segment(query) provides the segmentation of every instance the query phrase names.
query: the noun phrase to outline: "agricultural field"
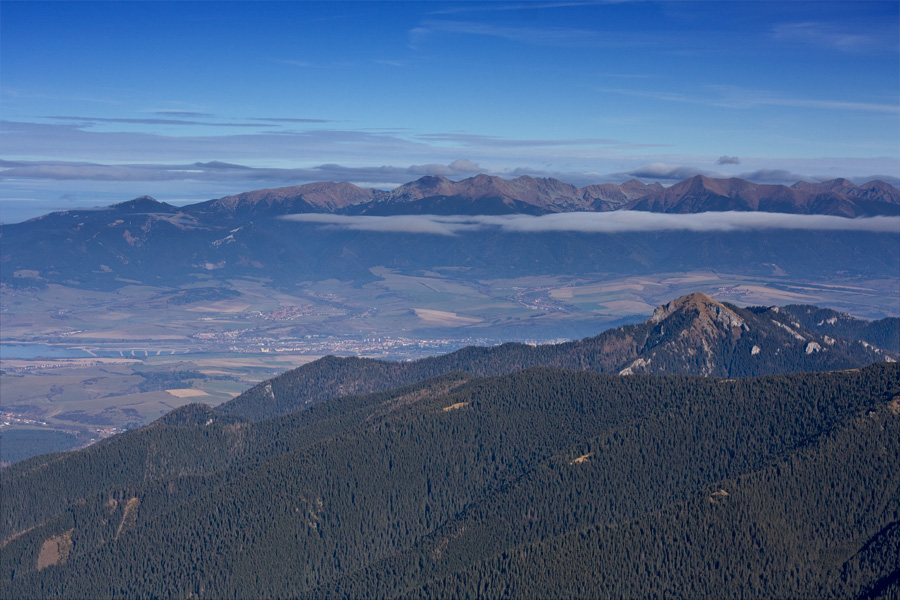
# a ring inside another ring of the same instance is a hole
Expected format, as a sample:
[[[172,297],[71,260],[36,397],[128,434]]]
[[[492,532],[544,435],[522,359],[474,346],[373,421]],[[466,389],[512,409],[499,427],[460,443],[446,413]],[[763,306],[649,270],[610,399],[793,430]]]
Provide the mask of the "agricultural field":
[[[238,357],[210,354],[153,355],[142,359],[104,358],[19,358],[2,360],[0,376],[3,398],[0,414],[0,450],[3,462],[19,459],[33,447],[45,452],[83,446],[133,427],[144,425],[175,408],[193,402],[217,405],[232,398],[256,383],[289,369],[314,360],[317,356],[259,354]]]

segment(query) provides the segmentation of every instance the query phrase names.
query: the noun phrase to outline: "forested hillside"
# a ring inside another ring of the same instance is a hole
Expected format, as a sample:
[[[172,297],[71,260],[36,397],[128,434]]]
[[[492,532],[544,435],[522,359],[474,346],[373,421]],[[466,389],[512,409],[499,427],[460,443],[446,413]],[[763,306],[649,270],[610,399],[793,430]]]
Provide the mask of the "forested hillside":
[[[872,321],[857,319],[850,315],[826,308],[821,308],[811,305],[788,305],[780,309],[785,312],[807,329],[835,337],[862,340],[880,348],[894,352],[900,352],[900,318],[890,317]]]
[[[261,419],[288,413],[335,396],[384,390],[459,370],[477,376],[495,376],[534,366],[545,366],[610,373],[696,374],[723,377],[746,377],[770,374],[857,368],[874,362],[896,360],[900,353],[888,349],[897,344],[897,319],[865,321],[841,314],[840,327],[818,331],[815,325],[819,320],[808,306],[785,311],[776,307],[741,307],[716,301],[702,293],[694,293],[659,307],[647,322],[609,330],[593,337],[565,343],[534,346],[512,343],[491,347],[468,347],[450,354],[405,363],[367,359],[326,357],[258,385],[217,409],[226,414]],[[885,340],[884,348],[865,339]],[[826,320],[836,311],[822,311]]]
[[[728,380],[682,376],[608,375],[542,367],[485,379],[453,373],[392,391],[331,399],[291,414],[253,422],[198,406],[185,407],[154,424],[77,453],[38,457],[3,470],[2,580],[4,597],[262,597],[336,597],[557,596],[876,597],[897,593],[896,551],[900,518],[900,366],[883,363],[852,371]]]

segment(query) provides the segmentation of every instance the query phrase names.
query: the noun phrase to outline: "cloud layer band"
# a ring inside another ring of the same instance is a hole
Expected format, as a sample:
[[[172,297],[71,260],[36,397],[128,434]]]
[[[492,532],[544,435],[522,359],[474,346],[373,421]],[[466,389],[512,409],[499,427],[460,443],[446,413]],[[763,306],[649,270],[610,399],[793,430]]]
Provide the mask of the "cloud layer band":
[[[600,233],[675,231],[714,232],[770,229],[797,230],[855,231],[900,234],[900,217],[881,216],[851,219],[842,217],[822,215],[804,215],[757,212],[710,212],[695,214],[666,214],[635,211],[616,211],[597,213],[583,212],[550,214],[541,216],[521,215],[450,215],[349,216],[328,214],[300,214],[284,216],[285,220],[317,224],[346,230],[447,235],[490,229],[516,233],[567,232]]]

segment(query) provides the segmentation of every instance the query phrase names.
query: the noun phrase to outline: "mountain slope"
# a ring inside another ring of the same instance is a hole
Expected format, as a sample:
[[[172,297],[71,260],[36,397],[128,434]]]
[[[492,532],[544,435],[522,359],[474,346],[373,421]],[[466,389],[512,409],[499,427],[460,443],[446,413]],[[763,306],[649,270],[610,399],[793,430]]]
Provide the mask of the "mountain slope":
[[[784,313],[807,329],[826,335],[863,341],[888,351],[900,354],[900,318],[892,317],[871,321],[856,319],[850,315],[826,308],[821,308],[810,305],[788,305],[779,309]]]
[[[896,402],[899,366],[880,364],[855,372],[783,376],[735,381],[678,377],[625,377],[541,368],[490,379],[444,380],[429,387],[327,402],[297,414],[240,427],[248,455],[206,476],[170,472],[127,485],[100,486],[86,497],[74,496],[58,506],[59,514],[10,540],[5,529],[2,571],[4,594],[13,597],[126,597],[136,595],[218,597],[428,596],[463,595],[528,595],[529,573],[546,573],[532,594],[545,597],[560,589],[595,597],[598,590],[631,590],[628,596],[650,596],[693,583],[704,589],[718,581],[717,559],[736,575],[720,595],[792,596],[832,591],[836,570],[896,519],[898,465],[884,450],[895,441],[900,417]],[[100,474],[137,449],[130,444],[174,426],[202,438],[218,426],[199,413],[118,437],[119,449],[94,455],[93,470]],[[28,510],[28,495],[67,481],[42,478],[43,465],[69,457],[45,458],[15,473],[18,502],[4,505],[5,515]],[[870,560],[842,584],[859,590],[890,575],[889,566]],[[617,560],[596,561],[589,552],[599,549],[613,557],[618,547],[625,551]],[[776,513],[754,498],[775,489]],[[636,587],[604,588],[594,584],[619,578]],[[569,560],[571,569],[533,571],[559,560]],[[727,545],[714,549],[714,531],[727,533]],[[834,501],[819,502],[818,489],[828,490]],[[488,577],[502,585],[477,588]],[[630,552],[644,546],[647,558]],[[619,560],[638,567],[623,570]]]
[[[853,276],[895,277],[898,267],[897,234],[849,231],[767,230],[708,232],[674,231],[584,233],[565,231],[520,233],[489,228],[453,235],[424,235],[416,228],[391,234],[281,219],[286,215],[301,213],[333,213],[347,216],[517,214],[540,215],[565,212],[624,210],[691,213],[713,210],[768,211],[849,216],[900,214],[900,190],[876,181],[857,188],[848,182],[795,187],[759,185],[737,179],[725,180],[698,177],[664,188],[635,181],[578,188],[555,179],[523,177],[511,180],[483,175],[455,182],[439,177],[426,177],[389,191],[363,189],[348,183],[325,182],[248,192],[179,208],[144,197],[97,210],[75,210],[52,214],[22,223],[0,225],[0,274],[5,285],[40,288],[50,283],[93,289],[115,289],[135,282],[155,286],[177,286],[214,276],[224,279],[259,278],[271,280],[270,286],[290,288],[298,282],[332,278],[370,281],[373,266],[421,271],[439,266],[466,268],[473,277],[487,279],[566,273],[626,272],[631,274],[700,269],[770,276],[773,263],[786,275],[802,279]]]
[[[224,214],[237,219],[257,218],[266,215],[318,212],[377,215],[410,214],[543,214],[561,212],[625,210],[684,213],[715,211],[756,211],[801,214],[827,214],[847,217],[900,214],[900,190],[878,180],[857,186],[843,178],[821,183],[800,182],[792,186],[756,184],[739,178],[719,179],[699,175],[665,188],[657,183],[650,185],[634,180],[619,184],[597,184],[579,188],[556,179],[521,176],[511,180],[482,174],[458,181],[452,181],[442,176],[427,176],[388,191],[360,188],[348,183],[320,182],[297,186],[254,191],[184,207],[187,213]]]
[[[559,212],[615,210],[632,199],[641,197],[659,188],[633,180],[621,185],[610,184],[596,185],[579,188],[552,178],[535,178],[524,176],[509,181],[495,176],[480,175],[455,182],[440,176],[430,176],[405,184],[367,205],[355,206],[350,212],[357,214],[382,215],[403,214],[543,214]]]
[[[257,419],[288,413],[336,395],[377,391],[456,371],[482,376],[498,375],[534,366],[552,366],[561,368],[623,374],[646,373],[692,374],[722,377],[743,377],[767,374],[856,368],[872,362],[898,359],[898,354],[863,344],[857,340],[817,333],[805,328],[775,308],[742,308],[717,302],[700,292],[673,301],[656,309],[652,318],[643,324],[620,327],[586,339],[554,345],[507,344],[488,348],[469,347],[447,355],[400,363],[368,359],[328,357],[300,367],[254,387],[238,397],[218,407],[223,413]]]
[[[857,418],[812,441],[808,446],[746,475],[717,482],[687,499],[623,524],[602,524],[567,532],[536,543],[525,543],[432,581],[415,578],[402,597],[439,597],[471,594],[523,598],[574,597],[737,597],[774,598],[814,596],[852,598],[892,597],[898,590],[898,567],[892,562],[900,549],[900,494],[889,448],[895,447],[899,430],[896,415],[882,407],[874,416]],[[376,578],[367,573],[368,577],[352,576],[332,588],[351,595]],[[585,469],[599,469],[591,463]]]
[[[717,179],[699,175],[627,203],[623,209],[671,213],[694,213],[712,211],[755,211],[797,214],[822,214],[850,217],[900,214],[900,195],[896,189],[881,182],[872,182],[861,189],[846,180],[841,179],[819,184],[799,183],[793,186],[755,184],[738,178]]]
[[[196,204],[185,207],[185,211],[191,214],[224,214],[236,219],[243,220],[272,215],[313,212],[339,212],[355,205],[370,202],[385,195],[381,191],[361,188],[349,183],[317,182],[304,185],[253,191]]]

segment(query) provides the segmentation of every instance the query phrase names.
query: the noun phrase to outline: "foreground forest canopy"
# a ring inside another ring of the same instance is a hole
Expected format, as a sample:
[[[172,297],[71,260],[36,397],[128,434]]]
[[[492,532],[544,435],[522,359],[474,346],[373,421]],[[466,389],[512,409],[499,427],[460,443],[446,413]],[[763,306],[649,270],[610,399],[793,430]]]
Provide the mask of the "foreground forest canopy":
[[[649,322],[569,344],[466,349],[450,355],[406,363],[328,357],[266,382],[216,409],[196,403],[174,411],[154,423],[73,453],[38,456],[2,470],[1,579],[4,598],[177,597],[223,598],[420,597],[777,597],[894,598],[900,591],[900,461],[900,364],[887,362],[895,354],[860,340],[861,335],[894,340],[893,323],[842,323],[810,306],[777,311],[737,309],[697,293],[660,307]],[[634,369],[621,376],[621,347],[644,347],[662,373],[697,372],[714,367],[729,378],[638,374]],[[752,341],[783,357],[761,363],[760,371],[786,373],[737,379],[727,371],[763,354],[741,345]],[[841,327],[848,338],[808,353],[817,326]]]
[[[449,375],[385,393],[338,398],[283,417],[253,422],[223,415],[201,405],[188,406],[151,425],[75,454],[33,458],[3,471],[3,597],[310,597],[651,597],[663,595],[717,597],[889,597],[897,592],[900,506],[897,442],[900,437],[900,366],[878,364],[852,372],[775,376],[733,381],[675,376],[621,376],[538,368],[486,379]]]

